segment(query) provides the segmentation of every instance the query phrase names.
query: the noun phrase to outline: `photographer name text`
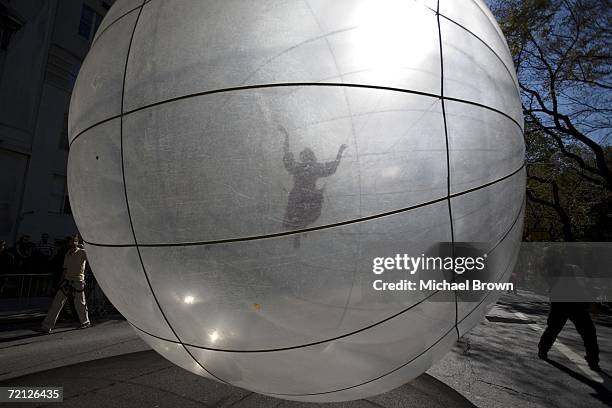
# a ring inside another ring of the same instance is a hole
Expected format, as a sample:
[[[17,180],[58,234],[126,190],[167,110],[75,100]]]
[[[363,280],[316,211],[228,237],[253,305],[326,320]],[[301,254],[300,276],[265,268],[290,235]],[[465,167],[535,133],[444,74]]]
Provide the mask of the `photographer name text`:
[[[373,283],[374,290],[379,291],[504,291],[513,290],[513,283],[487,282],[476,280],[468,280],[461,282],[451,282],[444,280],[440,281],[434,280],[419,280],[418,282],[405,280],[394,282],[386,282],[382,280],[375,280]]]
[[[430,272],[454,272],[454,276],[460,276],[470,272],[477,272],[481,274],[485,273],[487,254],[477,257],[446,257],[422,255],[415,257],[404,254],[398,254],[393,257],[378,257],[373,259],[372,266],[373,274],[379,276],[388,271],[402,271],[411,276],[415,280],[403,279],[397,281],[387,282],[382,279],[373,280],[372,286],[375,291],[511,291],[515,288],[513,283],[505,282],[489,282],[476,279],[445,280],[427,279],[419,279],[413,275]]]

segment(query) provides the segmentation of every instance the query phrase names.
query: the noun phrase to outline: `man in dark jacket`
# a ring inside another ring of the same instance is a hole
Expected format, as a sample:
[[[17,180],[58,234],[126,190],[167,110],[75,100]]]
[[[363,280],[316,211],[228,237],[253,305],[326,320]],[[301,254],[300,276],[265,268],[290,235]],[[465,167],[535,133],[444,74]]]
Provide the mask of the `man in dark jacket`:
[[[565,263],[561,253],[553,248],[548,248],[543,259],[549,272],[550,284],[550,310],[547,322],[547,326],[542,335],[538,347],[538,357],[544,360],[548,359],[547,353],[551,348],[568,319],[574,324],[584,343],[586,354],[585,358],[590,368],[595,371],[601,371],[599,364],[599,350],[595,326],[589,312],[590,303],[570,300],[583,300],[588,297],[577,278],[575,272],[576,266]]]

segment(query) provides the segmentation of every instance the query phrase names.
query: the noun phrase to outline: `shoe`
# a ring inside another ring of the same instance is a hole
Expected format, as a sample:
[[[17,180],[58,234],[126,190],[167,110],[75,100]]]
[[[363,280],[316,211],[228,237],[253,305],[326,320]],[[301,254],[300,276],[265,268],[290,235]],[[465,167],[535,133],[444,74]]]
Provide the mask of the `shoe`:
[[[45,329],[38,327],[40,328],[33,328],[32,330],[35,332],[46,334],[50,334],[51,333],[51,329]]]
[[[590,369],[596,372],[601,372],[602,370],[598,363],[590,363],[588,364]]]
[[[79,329],[86,329],[91,327],[92,326],[90,322],[82,324],[79,327]]]
[[[585,358],[585,359],[587,362],[590,369],[596,372],[600,372],[602,371],[600,367],[598,362],[593,361],[589,361],[589,360]]]
[[[538,353],[538,357],[543,360],[547,361],[548,359],[547,352],[545,352],[541,350],[539,350]]]

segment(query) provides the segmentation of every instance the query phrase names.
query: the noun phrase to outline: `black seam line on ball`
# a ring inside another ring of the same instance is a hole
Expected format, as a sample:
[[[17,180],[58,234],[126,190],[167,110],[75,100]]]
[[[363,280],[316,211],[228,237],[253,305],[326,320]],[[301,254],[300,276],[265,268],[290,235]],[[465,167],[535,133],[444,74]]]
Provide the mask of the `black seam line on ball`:
[[[233,349],[221,349],[181,342],[182,345],[199,349],[219,352],[236,353],[240,353],[244,354],[251,353],[265,353],[286,351],[314,346],[339,340],[371,329],[389,321],[407,312],[423,303],[441,291],[435,291],[407,308],[400,311],[386,318],[356,330],[331,338],[314,342],[291,346],[268,349],[235,350]],[[178,344],[178,342],[159,337],[143,330],[137,327],[141,331],[156,338]]]
[[[476,102],[465,100],[458,98],[446,96],[443,98],[447,101],[450,101],[465,104],[483,108],[487,110],[492,111],[501,115],[512,121],[519,129],[523,135],[524,130],[517,120],[513,118],[508,114],[502,111],[492,107]]]
[[[486,301],[493,292],[489,291],[478,303],[474,308],[467,313],[457,324],[459,325],[462,323],[473,313]],[[504,271],[501,275],[500,275],[498,280],[496,280],[496,283],[500,283],[508,273],[512,271],[511,267],[510,269],[510,265],[509,263]],[[471,302],[465,302],[468,303],[473,303]]]
[[[114,20],[107,26],[98,34],[96,36],[90,47],[91,49],[97,43],[105,32],[116,23],[124,18],[124,17],[140,8],[145,7],[143,6],[152,0],[145,0],[143,3],[125,12],[119,16]]]
[[[512,72],[498,53],[488,44],[484,40],[469,29],[456,21],[440,13],[440,16],[452,23],[456,25],[470,34],[478,40],[490,50],[503,66],[507,72],[510,76],[511,81],[518,94],[520,94],[520,91],[513,77]]]
[[[111,121],[117,119],[121,118],[123,116],[120,114],[116,115],[114,115],[89,126],[77,133],[77,134],[69,143],[69,147],[71,147],[74,141],[75,141],[83,134],[87,132],[92,129]]]
[[[438,339],[426,349],[421,352],[417,355],[412,358],[407,362],[395,368],[390,371],[375,378],[355,385],[334,390],[316,393],[300,394],[291,394],[273,393],[259,390],[253,391],[264,395],[275,396],[291,396],[295,397],[308,396],[322,395],[335,393],[359,387],[366,384],[376,381],[389,375],[401,369],[426,353],[447,337],[453,330],[455,328],[452,328],[446,332]]]
[[[270,234],[218,240],[177,243],[168,243],[138,244],[138,247],[150,248],[163,247],[175,247],[200,246],[231,243],[238,242],[250,241],[288,236],[304,233],[333,228],[376,219],[398,214],[445,201],[450,198],[456,198],[488,187],[504,181],[512,177],[525,168],[525,162],[519,169],[506,176],[480,186],[447,196],[413,206],[357,219],[351,220],[309,228],[282,232]],[[106,244],[96,243],[84,240],[86,244],[99,247],[122,248],[135,247],[135,244]]]
[[[133,223],[131,215],[126,184],[124,155],[123,142],[123,114],[120,119],[120,144],[121,166],[122,179],[123,183],[124,195],[126,202],[127,213],[132,234],[135,243],[140,265],[151,294],[162,316],[169,328],[180,343],[180,338],[170,323],[163,310],[156,296],[147,273],[137,242]],[[121,112],[123,112],[126,81],[128,67],[132,44],[139,20],[143,10],[143,7],[140,8],[133,27],[128,45],[123,75],[121,98]],[[182,345],[186,352],[202,369],[221,382],[228,384],[226,381],[216,376],[205,368],[189,351],[184,345]]]
[[[510,75],[513,83],[516,90],[520,93],[519,89],[513,77],[510,69],[503,60],[497,52],[487,43],[479,36],[469,29],[448,16],[441,14],[437,10],[425,5],[421,5],[425,8],[442,17],[461,28],[470,34],[477,39],[488,48],[503,65],[506,70]],[[116,18],[116,19],[107,26],[97,35],[95,39],[92,43],[91,48],[96,43],[97,43],[102,36],[109,28],[129,14],[153,0],[145,0],[142,5],[134,7]]]
[[[354,385],[334,390],[316,393],[300,394],[290,394],[274,393],[260,391],[265,394],[267,395],[288,396],[300,397],[301,396],[309,396],[322,395],[336,393],[356,388],[379,380],[401,369],[414,361],[426,353],[446,338],[454,329],[453,327],[446,332],[437,340],[426,349],[417,355],[413,357],[408,361],[386,373],[379,376],[373,379]]]
[[[523,200],[520,208],[517,215],[513,221],[509,230],[505,232],[501,239],[497,242],[495,246],[488,251],[487,250],[487,255],[495,251],[499,245],[503,242],[512,231],[518,221],[521,217],[521,215],[525,207],[526,202],[525,201],[525,197],[523,197]]]
[[[374,85],[349,83],[327,82],[300,82],[292,83],[283,83],[259,84],[225,88],[221,89],[206,91],[180,96],[162,101],[156,102],[124,112],[124,116],[154,107],[190,98],[209,95],[219,93],[232,92],[245,90],[286,87],[341,87],[382,90],[417,95],[439,99],[443,96],[426,92],[400,88]],[[476,106],[493,111],[502,115],[513,121],[522,131],[522,128],[518,122],[508,114],[497,109],[483,104],[457,98],[443,97],[447,100],[468,104]]]
[[[368,326],[336,337],[311,343],[300,345],[281,348],[269,349],[242,350],[222,349],[208,347],[179,342],[171,340],[152,334],[130,322],[136,328],[146,334],[164,341],[187,346],[199,349],[222,352],[243,353],[258,353],[284,351],[312,346],[334,341],[366,331],[401,315],[426,301],[441,291],[434,291],[423,299],[403,310]],[[524,200],[516,218],[507,231],[490,250],[487,251],[487,255],[493,253],[512,231],[520,217],[525,202]]]
[[[353,386],[335,390],[320,393],[302,394],[289,394],[265,393],[269,395],[292,396],[304,396],[334,393],[358,387],[380,379],[397,371],[415,360],[427,352],[443,340],[454,330],[458,330],[457,324],[448,331],[429,347],[418,355],[414,357],[409,361],[394,369],[372,380]],[[490,296],[492,292],[488,292],[485,296],[474,309],[471,310],[458,324],[462,322],[471,314]],[[497,282],[501,282],[508,272],[512,270],[509,263]],[[509,231],[511,231],[514,227],[513,225]]]
[[[513,78],[512,73],[510,69],[496,51],[479,36],[469,29],[448,16],[441,14],[436,10],[430,7],[423,4],[422,6],[436,14],[437,14],[461,28],[470,34],[477,39],[487,47],[503,65],[506,70],[510,75],[512,81],[517,92],[520,93],[519,89]],[[137,6],[129,10],[118,17],[100,32],[92,43],[91,48],[96,43],[97,43],[102,36],[109,28],[129,14],[153,0],[146,0],[139,6]]]
[[[440,1],[438,0],[437,4],[436,17],[439,43],[440,65],[440,79],[441,77],[440,86],[441,104],[443,120],[445,140],[447,165],[447,194],[448,198],[447,202],[451,239],[451,256],[455,257],[455,242],[454,225],[451,195],[451,163],[449,141],[448,123],[446,111],[445,94],[445,74],[444,55],[440,13],[439,14],[440,5]],[[453,290],[454,299],[455,321],[454,326],[456,330],[457,338],[459,340],[459,331],[457,328],[458,315],[457,292]],[[456,277],[454,273],[451,280],[454,282]]]
[[[172,343],[181,344],[198,349],[222,352],[231,353],[262,353],[291,350],[307,347],[330,342],[354,335],[377,326],[397,317],[419,305],[441,291],[437,290],[413,305],[384,319],[370,325],[336,337],[329,339],[301,345],[272,349],[248,350],[242,350],[220,349],[202,346],[186,343],[182,343],[167,339],[148,332],[135,325],[131,322],[129,323],[142,332],[150,336]],[[525,203],[524,198],[516,217],[508,229],[491,249],[487,251],[488,255],[492,254],[506,239],[514,229],[521,216]],[[463,319],[455,323],[454,329],[458,331],[457,325],[463,321]],[[457,309],[457,301],[455,296],[455,306]],[[500,276],[503,278],[507,272],[505,272]],[[508,270],[509,264],[506,268]]]
[[[335,83],[331,82],[325,83],[307,82],[301,83],[297,82],[295,83],[277,83],[269,84],[249,85],[234,87],[205,91],[184,95],[153,103],[127,111],[122,114],[115,115],[93,124],[78,133],[70,142],[70,146],[83,134],[88,131],[97,126],[115,119],[135,113],[143,110],[182,100],[221,93],[270,88],[295,87],[346,87],[353,88],[382,90],[423,96],[437,99],[441,99],[441,95],[407,89],[381,86],[361,84],[343,83]],[[445,100],[476,106],[499,114],[510,120],[523,132],[522,126],[513,118],[508,114],[497,109],[486,105],[475,102],[446,96]]]
[[[453,19],[439,12],[439,0],[437,3],[437,9],[434,9],[428,6],[424,5],[424,7],[432,11],[437,15],[442,17],[461,28],[484,44],[494,55],[503,65],[507,72],[509,73],[514,86],[518,93],[520,94],[520,91],[515,81],[511,70],[506,64],[497,52],[487,43],[479,36],[465,26],[459,23]]]
[[[492,253],[505,241],[509,234],[513,231],[516,224],[520,218],[524,207],[526,203],[524,199],[517,216],[508,230],[493,248],[487,252],[488,255]],[[483,298],[470,312],[459,321],[458,320],[457,325],[461,324],[466,318],[470,315],[490,296],[491,292],[488,292]],[[510,267],[511,263],[509,263],[506,267],[505,271],[501,275],[498,280],[496,280],[497,283],[501,282],[508,272],[512,270]],[[516,252],[520,251],[520,244]]]
[[[353,121],[353,110],[349,96],[346,88],[342,88],[342,92],[348,113],[351,117],[350,122],[350,133],[355,144],[354,148],[357,165],[357,178],[359,198],[359,217],[363,216],[363,194],[362,174],[363,170],[361,165],[358,139],[356,133],[355,119]],[[343,325],[355,285],[355,278],[358,268],[358,263],[355,258],[354,268],[352,268],[352,274],[350,288],[348,292],[341,316],[338,321],[338,326]],[[344,76],[341,71],[337,56],[330,42],[328,35],[324,35],[324,40],[334,63],[339,80],[343,81]],[[323,26],[319,20],[317,15],[312,8],[308,0],[302,0],[321,32],[324,32]],[[362,252],[362,245],[361,224],[359,224],[359,232],[357,236],[356,249],[358,254]]]
[[[440,99],[439,95],[418,91],[399,88],[360,84],[325,82],[293,82],[289,83],[255,84],[251,85],[238,86],[198,92],[184,95],[156,102],[127,111],[122,114],[115,115],[101,121],[93,124],[81,131],[70,141],[70,145],[84,133],[99,125],[123,116],[127,116],[140,111],[167,104],[183,100],[210,95],[248,90],[252,90],[272,88],[309,87],[344,87],[383,90],[417,95],[436,99]]]
[[[460,324],[465,320],[473,313],[477,310],[479,306],[483,304],[485,301],[493,292],[489,291],[478,304],[459,321],[458,324]],[[496,282],[496,283],[500,283],[508,273],[514,271],[512,270],[514,269],[510,268],[511,263],[509,263],[506,267],[505,271],[502,274]],[[518,251],[517,249],[513,255],[513,256],[519,252],[520,252],[520,246],[519,244]]]

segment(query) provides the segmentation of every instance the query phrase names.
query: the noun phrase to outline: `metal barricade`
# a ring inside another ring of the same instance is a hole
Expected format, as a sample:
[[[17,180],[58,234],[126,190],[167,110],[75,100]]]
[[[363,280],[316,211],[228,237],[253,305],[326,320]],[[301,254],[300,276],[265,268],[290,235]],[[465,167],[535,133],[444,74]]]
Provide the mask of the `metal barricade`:
[[[3,311],[14,310],[20,310],[38,305],[42,303],[47,303],[50,296],[52,296],[53,286],[53,273],[46,273],[36,274],[28,273],[26,274],[4,274],[0,275],[0,298]]]

